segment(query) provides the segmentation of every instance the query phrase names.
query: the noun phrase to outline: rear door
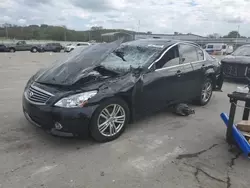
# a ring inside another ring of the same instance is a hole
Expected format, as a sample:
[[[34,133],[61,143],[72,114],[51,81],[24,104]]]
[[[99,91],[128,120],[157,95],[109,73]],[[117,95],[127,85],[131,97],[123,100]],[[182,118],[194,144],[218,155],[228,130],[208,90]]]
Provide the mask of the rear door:
[[[185,78],[184,82],[187,89],[184,91],[186,95],[189,99],[193,98],[200,92],[200,88],[203,82],[204,82],[205,72],[207,68],[207,64],[205,60],[204,52],[203,51],[200,47],[193,44],[189,44],[188,43],[184,44],[180,44],[180,55],[182,59],[183,67],[184,69],[183,74],[185,74]]]

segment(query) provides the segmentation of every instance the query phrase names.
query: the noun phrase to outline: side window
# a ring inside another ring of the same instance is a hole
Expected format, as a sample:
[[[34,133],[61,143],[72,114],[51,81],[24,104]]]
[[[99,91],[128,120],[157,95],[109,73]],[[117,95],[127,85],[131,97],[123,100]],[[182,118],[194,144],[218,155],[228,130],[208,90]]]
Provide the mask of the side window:
[[[172,66],[179,65],[180,63],[179,53],[178,49],[178,45],[175,46],[168,50],[168,52],[157,62],[155,66],[157,66],[154,68],[158,69],[166,67],[170,67]]]
[[[195,48],[197,49],[198,57],[199,62],[200,61],[204,60],[204,52],[199,48]]]
[[[207,48],[209,49],[213,49],[213,45],[208,45]]]
[[[181,60],[181,64],[185,63],[189,63],[197,61],[199,61],[199,60],[197,52],[196,47],[193,46],[188,44],[181,44],[179,45],[179,49]]]

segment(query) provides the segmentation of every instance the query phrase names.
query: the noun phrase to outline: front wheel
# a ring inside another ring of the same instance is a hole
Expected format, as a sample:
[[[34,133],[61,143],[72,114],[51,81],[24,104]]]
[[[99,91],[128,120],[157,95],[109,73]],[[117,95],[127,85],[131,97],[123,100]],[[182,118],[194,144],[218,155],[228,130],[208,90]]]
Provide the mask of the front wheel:
[[[210,100],[212,96],[213,88],[213,84],[211,79],[210,78],[206,78],[203,84],[202,85],[201,92],[200,90],[200,95],[197,100],[198,104],[202,106],[206,105]]]
[[[90,127],[90,132],[93,139],[99,142],[106,142],[111,141],[119,137],[125,129],[127,122],[128,124],[129,118],[129,109],[126,103],[122,99],[116,98],[112,98],[103,102],[97,109],[92,118],[91,124]]]

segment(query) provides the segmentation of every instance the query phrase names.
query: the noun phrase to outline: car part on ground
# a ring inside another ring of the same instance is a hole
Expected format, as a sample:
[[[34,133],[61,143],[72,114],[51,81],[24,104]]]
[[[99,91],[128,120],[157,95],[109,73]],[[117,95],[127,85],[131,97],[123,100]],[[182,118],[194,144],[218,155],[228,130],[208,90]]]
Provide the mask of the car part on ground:
[[[71,133],[74,135],[90,134],[96,140],[102,142],[110,141],[120,136],[124,130],[129,121],[153,112],[170,105],[177,104],[199,97],[199,101],[201,105],[207,104],[211,100],[212,91],[215,87],[220,77],[221,71],[220,65],[216,59],[211,57],[197,45],[195,43],[157,39],[145,39],[124,43],[120,40],[110,43],[105,43],[92,45],[87,48],[77,48],[67,55],[69,57],[58,60],[49,67],[38,71],[28,82],[25,88],[23,98],[23,109],[27,119],[32,121],[39,125],[44,129],[55,130],[62,132]]]
[[[187,104],[183,103],[180,103],[173,106],[174,110],[173,112],[178,115],[183,116],[187,116],[193,114],[195,114],[195,110],[190,108]]]

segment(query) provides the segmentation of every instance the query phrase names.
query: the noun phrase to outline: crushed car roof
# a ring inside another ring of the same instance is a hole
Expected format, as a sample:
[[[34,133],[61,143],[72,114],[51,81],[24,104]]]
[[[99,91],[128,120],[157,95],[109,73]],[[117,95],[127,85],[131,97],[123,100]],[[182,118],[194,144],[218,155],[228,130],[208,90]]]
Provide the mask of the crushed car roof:
[[[141,40],[137,40],[129,42],[124,43],[124,44],[129,45],[138,46],[153,47],[166,48],[168,46],[176,43],[180,41],[175,40],[153,39],[139,39]]]
[[[155,39],[151,38],[153,39],[142,39],[129,42],[124,43],[124,44],[129,45],[139,46],[150,47],[163,48],[163,49],[180,42],[193,44],[198,46],[198,44],[188,41],[175,40],[167,39]]]

